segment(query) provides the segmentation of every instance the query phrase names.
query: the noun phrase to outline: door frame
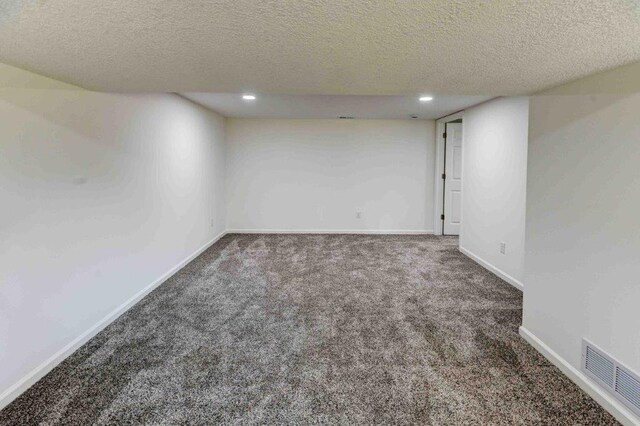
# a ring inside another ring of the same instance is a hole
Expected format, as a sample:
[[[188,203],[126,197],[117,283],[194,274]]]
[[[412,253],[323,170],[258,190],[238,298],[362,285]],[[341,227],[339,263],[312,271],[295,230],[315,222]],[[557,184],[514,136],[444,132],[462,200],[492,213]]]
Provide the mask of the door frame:
[[[444,206],[443,200],[444,190],[442,175],[444,172],[445,150],[445,140],[443,136],[445,129],[445,124],[452,121],[462,119],[463,130],[462,131],[462,139],[463,159],[464,157],[464,139],[465,135],[464,126],[464,111],[460,111],[436,120],[436,145],[434,187],[434,235],[443,235],[443,223],[441,217]],[[461,219],[461,233],[463,223]],[[462,183],[464,186],[464,178]]]

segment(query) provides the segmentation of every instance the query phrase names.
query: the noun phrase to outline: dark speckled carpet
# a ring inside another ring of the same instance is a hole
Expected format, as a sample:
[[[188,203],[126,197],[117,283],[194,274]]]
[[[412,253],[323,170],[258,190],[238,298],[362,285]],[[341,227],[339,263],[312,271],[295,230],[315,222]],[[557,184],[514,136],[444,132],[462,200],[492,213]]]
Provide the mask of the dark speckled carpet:
[[[0,425],[57,424],[354,424],[513,425],[517,424],[574,425],[616,424],[613,419],[517,335],[521,317],[521,293],[459,253],[456,238],[425,236],[270,235],[228,235],[184,268],[0,412]]]

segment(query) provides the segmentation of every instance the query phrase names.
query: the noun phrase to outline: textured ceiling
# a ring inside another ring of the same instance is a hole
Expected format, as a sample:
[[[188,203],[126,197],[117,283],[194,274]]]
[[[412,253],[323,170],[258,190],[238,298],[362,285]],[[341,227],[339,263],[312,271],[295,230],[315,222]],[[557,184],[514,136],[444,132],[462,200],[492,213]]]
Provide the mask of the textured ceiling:
[[[344,94],[377,95],[421,93],[471,95],[505,95],[529,93],[605,69],[640,60],[640,3],[636,0],[488,0],[480,1],[458,0],[189,0],[0,0],[0,61],[92,89],[111,91],[240,92],[299,94]]]
[[[226,117],[269,118],[336,118],[342,116],[351,116],[357,118],[384,119],[408,119],[414,115],[421,119],[436,119],[491,99],[485,96],[437,96],[430,102],[420,102],[417,96],[374,96],[352,95],[288,95],[260,94],[255,101],[245,101],[240,94],[218,93],[182,93],[183,96],[215,111]]]

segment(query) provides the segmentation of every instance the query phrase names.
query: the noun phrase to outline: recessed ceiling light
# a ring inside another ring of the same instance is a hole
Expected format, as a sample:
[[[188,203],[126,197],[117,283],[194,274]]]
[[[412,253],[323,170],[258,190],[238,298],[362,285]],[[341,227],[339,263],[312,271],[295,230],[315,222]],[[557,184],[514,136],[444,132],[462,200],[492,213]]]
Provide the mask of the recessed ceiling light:
[[[423,96],[419,98],[419,101],[423,102],[427,102],[433,100],[433,97],[431,96]]]
[[[241,97],[245,100],[255,100],[257,96],[249,94],[246,94]]]

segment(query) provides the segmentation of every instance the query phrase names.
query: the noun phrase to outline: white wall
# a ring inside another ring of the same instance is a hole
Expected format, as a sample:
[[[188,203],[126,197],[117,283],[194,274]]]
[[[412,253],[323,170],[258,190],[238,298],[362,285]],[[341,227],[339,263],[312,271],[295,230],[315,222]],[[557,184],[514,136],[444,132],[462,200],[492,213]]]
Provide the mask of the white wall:
[[[576,369],[580,369],[581,341],[584,336],[629,367],[640,373],[640,129],[640,63],[578,81],[531,98],[526,227],[526,267],[523,326],[526,331],[536,337],[562,360]]]
[[[435,135],[434,120],[375,120],[229,119],[227,125],[227,225],[230,230],[393,231],[433,231],[433,192]],[[356,219],[356,211],[362,211],[362,219]]]
[[[137,293],[158,279],[225,229],[223,118],[176,95],[126,95],[93,93],[0,64],[0,265],[0,395],[38,366],[86,331]]]
[[[463,167],[462,222],[460,245],[461,250],[520,289],[523,284],[524,264],[525,204],[528,132],[528,97],[508,97],[493,100],[465,111],[463,121]],[[500,242],[506,242],[506,254],[500,254]]]

